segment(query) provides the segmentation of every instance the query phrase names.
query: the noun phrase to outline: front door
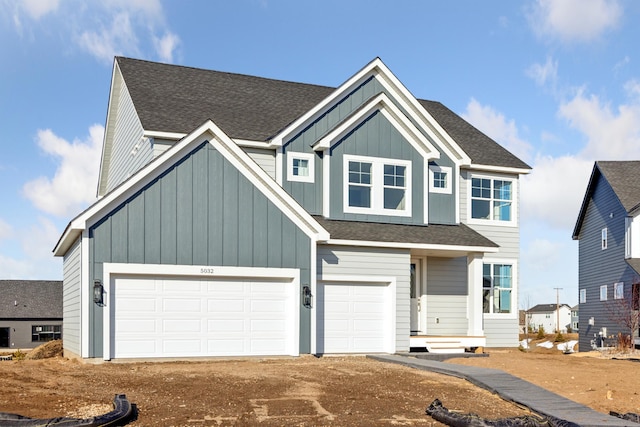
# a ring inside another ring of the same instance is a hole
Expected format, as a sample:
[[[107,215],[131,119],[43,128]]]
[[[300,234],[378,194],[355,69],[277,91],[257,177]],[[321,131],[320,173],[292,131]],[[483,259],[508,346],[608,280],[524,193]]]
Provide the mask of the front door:
[[[423,322],[423,309],[421,299],[422,293],[422,275],[419,260],[412,260],[410,266],[410,325],[411,335],[420,335],[425,333]]]
[[[6,348],[10,347],[10,328],[0,328],[0,348]]]

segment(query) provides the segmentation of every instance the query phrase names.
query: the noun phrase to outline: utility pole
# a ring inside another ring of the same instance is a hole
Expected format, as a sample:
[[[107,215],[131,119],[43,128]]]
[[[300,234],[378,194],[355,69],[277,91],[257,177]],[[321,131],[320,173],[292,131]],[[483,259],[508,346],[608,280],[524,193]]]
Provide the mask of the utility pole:
[[[564,288],[556,288],[558,287],[554,288],[556,291],[556,311],[557,315],[556,324],[556,334],[560,334],[560,323],[559,325],[560,320],[559,305],[560,307],[559,300],[559,291],[563,289]]]

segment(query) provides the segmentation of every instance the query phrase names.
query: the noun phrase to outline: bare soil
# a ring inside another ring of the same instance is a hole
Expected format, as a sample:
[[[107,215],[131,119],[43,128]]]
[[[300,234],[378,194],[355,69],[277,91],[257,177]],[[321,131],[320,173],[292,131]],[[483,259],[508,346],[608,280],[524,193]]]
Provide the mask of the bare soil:
[[[437,426],[442,425],[425,414],[425,408],[437,397],[447,408],[465,413],[472,412],[489,419],[526,415],[528,411],[460,379],[376,361],[362,357],[322,357],[304,356],[293,358],[218,360],[212,361],[85,364],[58,356],[43,359],[0,361],[0,412],[8,412],[36,418],[63,416],[83,418],[111,411],[113,395],[124,393],[137,408],[139,417],[130,426],[244,426],[253,425],[276,426],[357,426],[396,425]],[[515,350],[491,350],[489,358],[453,359],[449,362],[501,369],[600,411],[640,412],[640,402],[637,390],[640,383],[640,364],[632,361],[565,355],[556,350],[533,350],[527,353]],[[49,356],[51,352],[38,350]]]

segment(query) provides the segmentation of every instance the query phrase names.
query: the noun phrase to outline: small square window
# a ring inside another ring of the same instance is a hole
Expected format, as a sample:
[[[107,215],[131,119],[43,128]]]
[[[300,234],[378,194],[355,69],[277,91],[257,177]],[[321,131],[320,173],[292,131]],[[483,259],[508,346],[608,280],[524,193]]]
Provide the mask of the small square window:
[[[452,194],[452,168],[448,167],[444,167],[435,165],[429,165],[429,191],[433,193]]]
[[[580,289],[579,294],[579,302],[582,303],[586,303],[586,289]]]
[[[608,230],[607,228],[603,228],[601,232],[601,249],[603,250],[607,249],[608,245],[608,240],[607,236],[608,234]]]
[[[288,181],[314,183],[314,154],[308,153],[303,153],[289,152],[287,155],[287,177]]]
[[[622,282],[616,282],[618,283],[614,283],[614,299],[618,300],[620,299],[624,299],[624,283]]]
[[[607,301],[607,285],[603,285],[601,286],[600,287],[600,301]]]

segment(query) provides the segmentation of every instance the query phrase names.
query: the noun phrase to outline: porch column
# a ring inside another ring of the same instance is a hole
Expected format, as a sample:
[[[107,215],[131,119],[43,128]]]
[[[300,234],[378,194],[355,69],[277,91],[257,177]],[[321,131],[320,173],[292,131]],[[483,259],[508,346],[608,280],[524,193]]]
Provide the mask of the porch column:
[[[468,323],[468,330],[467,334],[470,336],[484,336],[483,325],[483,262],[481,253],[472,253],[467,256],[468,272],[468,297],[467,301]]]

